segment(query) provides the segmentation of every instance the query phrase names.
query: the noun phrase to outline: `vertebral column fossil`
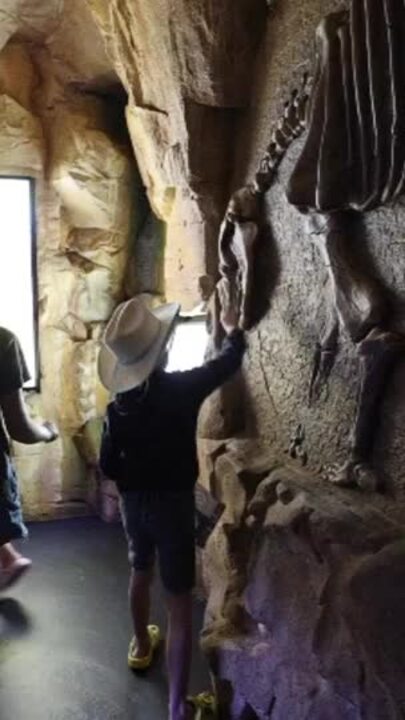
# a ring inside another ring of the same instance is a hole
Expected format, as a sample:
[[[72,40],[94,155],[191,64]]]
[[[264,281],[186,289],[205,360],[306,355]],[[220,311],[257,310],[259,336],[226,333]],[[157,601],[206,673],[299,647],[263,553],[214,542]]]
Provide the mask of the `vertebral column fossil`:
[[[270,143],[261,162],[253,183],[239,189],[231,196],[220,231],[218,247],[220,278],[211,301],[212,334],[215,347],[219,347],[223,334],[219,320],[221,306],[230,304],[239,308],[239,326],[247,330],[251,329],[260,318],[253,312],[254,298],[252,290],[254,261],[256,249],[264,237],[263,218],[263,196],[271,187],[277,168],[291,143],[302,134],[305,128],[305,111],[308,100],[308,77],[304,75],[301,90],[294,90],[290,99],[285,105],[282,116],[273,129]]]

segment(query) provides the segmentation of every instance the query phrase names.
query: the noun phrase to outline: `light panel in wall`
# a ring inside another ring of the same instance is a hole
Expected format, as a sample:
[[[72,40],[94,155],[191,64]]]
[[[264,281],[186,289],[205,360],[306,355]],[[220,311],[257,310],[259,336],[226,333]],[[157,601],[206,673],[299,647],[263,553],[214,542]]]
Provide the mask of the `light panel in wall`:
[[[1,231],[0,254],[0,325],[10,330],[17,336],[22,347],[31,377],[25,387],[30,388],[38,386],[37,332],[36,313],[36,280],[34,206],[34,182],[31,178],[0,177],[0,225]]]

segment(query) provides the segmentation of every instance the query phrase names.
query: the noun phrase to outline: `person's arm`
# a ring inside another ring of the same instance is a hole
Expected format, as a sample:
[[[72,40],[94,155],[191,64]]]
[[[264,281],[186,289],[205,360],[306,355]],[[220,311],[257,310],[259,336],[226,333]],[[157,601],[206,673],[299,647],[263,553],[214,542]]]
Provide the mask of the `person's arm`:
[[[58,432],[55,426],[51,423],[47,422],[40,424],[32,420],[29,415],[22,390],[20,389],[0,397],[0,403],[3,414],[6,427],[9,434],[12,439],[18,442],[26,444],[34,444],[40,442],[50,442],[54,440],[58,437]]]
[[[22,443],[31,444],[43,441],[50,442],[58,437],[58,431],[52,423],[38,424],[30,418],[28,409],[25,403],[22,387],[29,378],[29,374],[21,347],[15,335],[4,328],[0,328],[0,404],[7,430],[12,439]]]
[[[246,347],[244,335],[243,331],[239,329],[233,329],[224,340],[219,355],[202,366],[181,373],[182,385],[184,392],[189,392],[201,402],[231,377],[240,368]]]
[[[182,386],[185,392],[190,392],[196,399],[200,403],[225,382],[240,368],[246,347],[244,332],[238,327],[240,314],[239,301],[234,303],[230,302],[230,294],[225,291],[222,285],[218,283],[218,288],[221,304],[220,320],[227,336],[223,342],[219,355],[202,366],[182,373]]]

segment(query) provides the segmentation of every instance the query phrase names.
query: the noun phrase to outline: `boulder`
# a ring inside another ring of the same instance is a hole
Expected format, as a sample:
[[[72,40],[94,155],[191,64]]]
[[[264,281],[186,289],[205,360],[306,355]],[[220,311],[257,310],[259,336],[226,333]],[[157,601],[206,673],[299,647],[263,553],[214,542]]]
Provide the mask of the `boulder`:
[[[215,470],[223,496],[229,507],[209,541],[205,553],[205,580],[208,591],[208,606],[202,642],[214,674],[224,717],[241,720],[245,717],[299,720],[343,720],[389,720],[400,715],[404,700],[405,660],[403,656],[403,596],[405,592],[405,528],[391,519],[390,514],[378,499],[337,489],[293,468],[277,468],[258,484],[252,497],[240,495],[244,470],[231,473],[232,455],[222,454],[216,461]]]

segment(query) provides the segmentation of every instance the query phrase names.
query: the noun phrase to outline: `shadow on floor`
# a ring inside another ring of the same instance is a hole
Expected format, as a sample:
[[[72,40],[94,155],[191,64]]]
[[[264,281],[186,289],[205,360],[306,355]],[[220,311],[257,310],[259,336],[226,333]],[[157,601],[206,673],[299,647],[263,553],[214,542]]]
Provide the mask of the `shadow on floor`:
[[[0,602],[0,720],[67,720],[167,720],[167,693],[163,652],[146,675],[138,676],[127,670],[126,657],[131,631],[127,607],[127,586],[128,570],[125,539],[120,527],[106,525],[93,518],[31,525],[31,541],[24,550],[34,561],[33,569],[16,588],[12,598],[9,590]],[[195,649],[191,673],[191,692],[199,691],[208,687],[208,672],[198,649],[198,635],[202,620],[203,605],[196,603],[194,623]],[[165,627],[165,612],[164,597],[159,584],[155,583],[152,605],[152,621]]]
[[[14,637],[18,637],[28,632],[31,627],[31,620],[23,605],[18,601],[13,598],[4,598],[0,600],[0,641]]]

